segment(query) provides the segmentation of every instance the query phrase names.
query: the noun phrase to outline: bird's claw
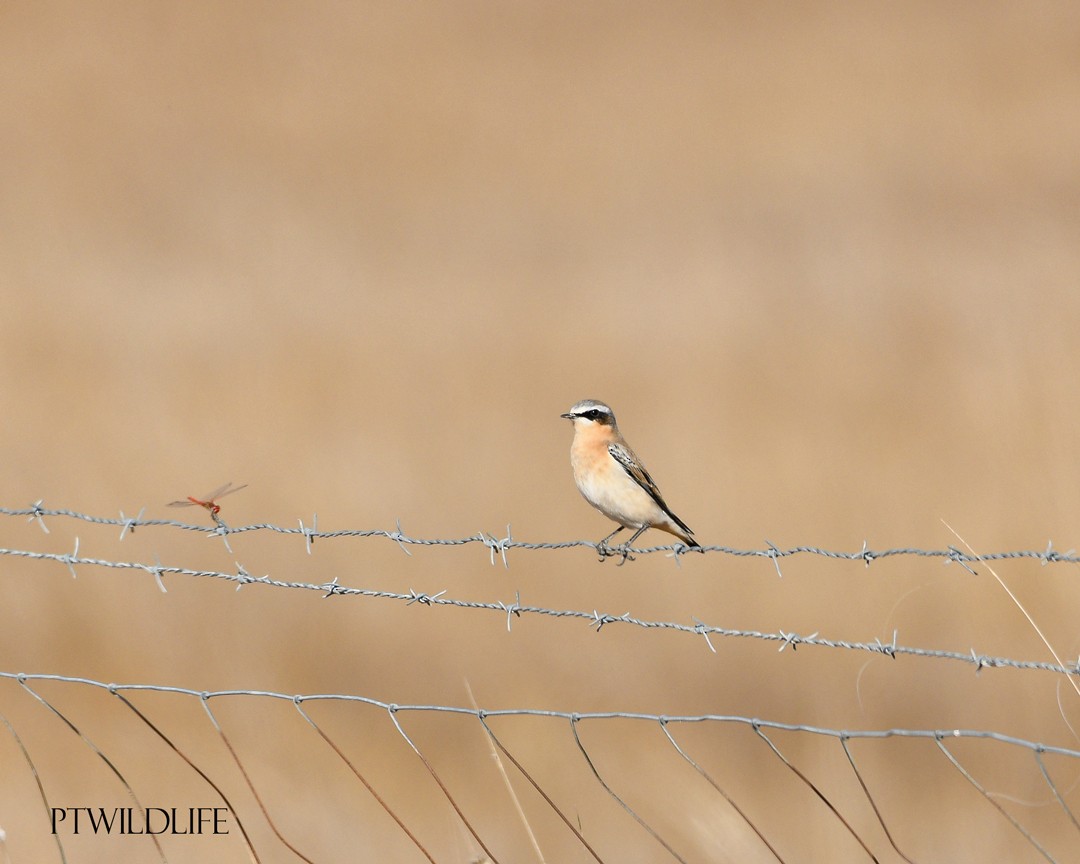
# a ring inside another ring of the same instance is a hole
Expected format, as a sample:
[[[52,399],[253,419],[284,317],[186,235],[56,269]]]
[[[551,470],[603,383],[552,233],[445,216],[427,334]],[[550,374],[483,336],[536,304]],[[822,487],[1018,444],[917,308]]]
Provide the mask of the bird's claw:
[[[621,566],[629,560],[631,561],[636,560],[634,556],[630,554],[630,547],[629,543],[622,544],[614,548],[610,547],[607,543],[602,541],[597,547],[600,562],[602,563],[609,557],[622,557],[617,566]]]

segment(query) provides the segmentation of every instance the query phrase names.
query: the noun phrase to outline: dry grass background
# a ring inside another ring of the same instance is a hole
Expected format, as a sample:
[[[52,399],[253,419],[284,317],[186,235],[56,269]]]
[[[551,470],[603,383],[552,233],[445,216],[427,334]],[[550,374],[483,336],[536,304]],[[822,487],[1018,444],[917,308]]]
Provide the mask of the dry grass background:
[[[1080,546],[1077,376],[1080,315],[1080,7],[1066,3],[856,5],[751,3],[145,4],[7,4],[0,14],[3,132],[0,138],[0,395],[5,507],[44,501],[99,515],[181,516],[163,503],[232,480],[251,484],[224,507],[230,524],[320,519],[320,528],[394,527],[436,538],[512,528],[517,539],[599,538],[608,528],[572,489],[564,409],[586,395],[609,401],[676,509],[707,544],[944,547],[944,517],[980,550]],[[508,632],[498,616],[172,579],[163,595],[148,577],[5,560],[0,567],[0,668],[182,686],[356,693],[390,701],[467,705],[466,678],[482,706],[733,714],[848,728],[981,727],[1075,747],[1076,696],[1051,675],[969,668],[719,640],[715,656],[695,637],[528,618]],[[68,552],[77,533],[86,555],[268,573],[280,578],[499,599],[675,620],[873,640],[898,630],[904,643],[1042,659],[1048,654],[989,574],[902,559],[864,568],[803,558],[787,561],[780,581],[767,561],[649,556],[618,570],[583,551],[511,554],[511,569],[489,567],[483,548],[402,552],[388,540],[324,542],[307,558],[299,540],[251,534],[233,539],[234,554],[195,534],[144,530],[117,545],[116,532],[52,520],[52,533],[4,518],[0,546]],[[217,707],[288,836],[316,860],[421,860],[409,843],[286,705],[247,701]],[[928,745],[895,741],[856,748],[901,847],[919,861],[1038,860],[1038,854]],[[582,728],[609,779],[692,861],[766,861],[769,855],[653,729],[615,721]],[[681,737],[791,861],[862,860],[855,844],[749,731],[697,727]],[[441,861],[470,861],[477,852],[385,716],[340,705],[315,711]],[[665,860],[592,781],[565,726],[521,719],[496,728],[612,862]],[[503,860],[534,861],[474,721],[403,717]],[[214,806],[217,802],[107,695],[43,686],[124,768],[149,806]],[[123,806],[124,794],[80,743],[11,683],[0,686],[0,705],[35,753],[56,806]],[[1028,755],[974,743],[956,750],[991,789],[1042,806],[1009,805],[1065,861],[1077,844]],[[193,700],[147,695],[140,703],[205,761],[243,807],[265,861],[296,860],[273,841]],[[12,862],[55,860],[33,783],[6,732],[0,738],[0,819]],[[1078,655],[1076,567],[1000,566],[1063,656]],[[890,854],[836,744],[777,737],[889,861]],[[154,860],[145,841],[68,838],[73,861]],[[169,861],[243,860],[237,838],[172,841]],[[528,795],[550,861],[586,858]],[[1058,762],[1059,780],[1070,789],[1078,766]]]

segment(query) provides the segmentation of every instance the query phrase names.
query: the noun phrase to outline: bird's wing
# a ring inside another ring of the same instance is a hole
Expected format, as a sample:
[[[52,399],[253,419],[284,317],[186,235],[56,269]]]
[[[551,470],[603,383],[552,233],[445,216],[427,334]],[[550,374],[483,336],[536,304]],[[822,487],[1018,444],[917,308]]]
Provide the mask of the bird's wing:
[[[613,442],[608,445],[608,452],[620,465],[631,479],[639,485],[673,521],[689,534],[693,533],[686,524],[674,514],[663,499],[658,487],[639,458],[627,447],[619,443]]]

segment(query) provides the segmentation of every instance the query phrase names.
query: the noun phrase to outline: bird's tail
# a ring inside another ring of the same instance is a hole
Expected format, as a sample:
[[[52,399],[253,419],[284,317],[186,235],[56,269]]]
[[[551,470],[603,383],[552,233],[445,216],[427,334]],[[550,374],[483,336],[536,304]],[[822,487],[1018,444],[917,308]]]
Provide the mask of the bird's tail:
[[[701,544],[694,538],[693,533],[684,523],[677,519],[674,522],[664,525],[655,526],[675,536],[690,548],[701,548]]]

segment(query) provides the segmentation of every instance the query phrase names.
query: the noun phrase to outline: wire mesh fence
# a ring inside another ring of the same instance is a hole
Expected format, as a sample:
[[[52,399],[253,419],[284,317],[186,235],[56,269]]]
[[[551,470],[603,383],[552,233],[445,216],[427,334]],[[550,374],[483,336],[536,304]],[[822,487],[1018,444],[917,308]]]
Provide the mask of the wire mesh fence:
[[[449,596],[449,591],[391,591],[341,583],[339,574],[318,582],[247,572],[204,569],[85,554],[76,538],[69,553],[0,547],[0,559],[20,559],[77,575],[119,569],[147,577],[163,592],[177,580],[204,580],[316,595],[331,601],[386,602],[406,611],[437,607],[455,615],[498,615],[512,633],[515,620],[576,620],[600,632],[620,624],[638,634],[673,633],[699,640],[707,658],[726,640],[773,643],[781,653],[803,647],[843,654],[858,653],[958,670],[1004,668],[1060,683],[1057,710],[1065,723],[1046,739],[1015,734],[1007,728],[840,727],[734,713],[678,713],[661,704],[653,711],[607,711],[441,704],[399,704],[357,693],[294,693],[243,688],[203,691],[169,683],[116,683],[55,671],[0,669],[4,722],[10,745],[36,789],[34,827],[0,822],[0,829],[37,832],[52,839],[57,860],[67,860],[80,817],[83,833],[142,833],[145,843],[130,860],[174,860],[185,853],[170,831],[146,830],[181,817],[149,803],[127,761],[123,739],[140,733],[157,742],[159,756],[184,766],[215,802],[197,815],[202,828],[220,816],[251,860],[326,860],[325,853],[284,815],[295,803],[281,797],[265,779],[264,754],[243,743],[253,727],[223,719],[223,706],[258,705],[254,721],[271,705],[286,705],[302,723],[289,726],[290,746],[325,749],[352,777],[353,792],[378,806],[365,817],[391,829],[408,851],[402,860],[676,860],[808,860],[806,850],[775,808],[792,794],[815,814],[808,820],[846,837],[835,841],[854,860],[962,860],[942,848],[890,787],[904,771],[925,798],[961,795],[950,782],[958,778],[971,796],[961,818],[977,820],[964,831],[1007,833],[1031,860],[1080,861],[1080,824],[1076,812],[1080,743],[1067,722],[1080,696],[1078,660],[1007,656],[962,645],[947,649],[903,642],[896,631],[870,639],[837,634],[749,631],[700,620],[670,621],[587,609],[553,608],[513,598],[475,600]],[[35,523],[46,533],[56,519],[118,529],[119,541],[136,531],[195,532],[219,539],[230,553],[229,538],[256,532],[295,536],[309,555],[315,543],[383,539],[408,548],[478,545],[489,563],[508,567],[519,551],[598,549],[592,541],[528,542],[484,533],[458,538],[412,538],[401,529],[320,531],[316,520],[293,528],[265,524],[230,527],[216,515],[211,526],[134,516],[98,517],[36,503],[28,508],[0,509],[0,515]],[[785,549],[770,544],[753,551],[711,545],[691,552],[681,545],[634,548],[632,555],[705,556],[765,559],[780,573],[781,562],[801,555],[871,565],[886,558],[936,559],[969,574],[1002,561],[1030,561],[1049,566],[1080,563],[1073,551],[1025,550],[977,554],[954,548],[833,551],[805,545]],[[364,765],[372,757],[356,736],[362,714],[365,733],[387,732],[423,772],[465,842],[456,855],[432,842],[430,816],[403,803],[395,781]],[[72,806],[52,791],[56,769],[43,751],[38,715],[58,720],[46,743],[61,735],[78,742],[129,799],[127,806]],[[451,748],[414,730],[446,727],[463,719],[486,747],[515,813],[513,831],[473,794],[475,779],[454,770]],[[642,757],[611,748],[629,726],[642,737],[648,754],[679,789],[699,777],[692,805],[667,810],[624,770]],[[571,754],[578,782],[570,788],[545,770],[546,758],[517,730],[535,723]],[[200,707],[205,732],[222,744],[213,756],[190,742],[188,728],[147,699],[157,693]],[[742,735],[739,759],[753,759],[783,794],[750,790],[717,750],[730,734]],[[69,694],[89,692],[109,697],[122,710],[109,716],[107,744],[88,730],[97,714]],[[606,800],[615,836],[636,835],[636,859],[590,818],[593,796]],[[889,741],[917,749],[913,758],[880,755]],[[329,705],[347,713],[350,723],[331,722],[319,715]],[[691,811],[704,806],[711,826],[694,828]],[[14,777],[14,759],[7,758],[4,773]],[[935,806],[947,810],[950,798],[940,797]]]

